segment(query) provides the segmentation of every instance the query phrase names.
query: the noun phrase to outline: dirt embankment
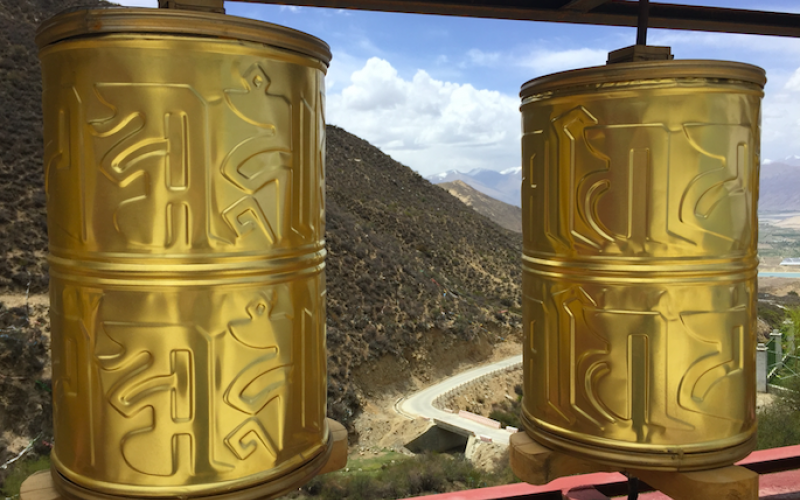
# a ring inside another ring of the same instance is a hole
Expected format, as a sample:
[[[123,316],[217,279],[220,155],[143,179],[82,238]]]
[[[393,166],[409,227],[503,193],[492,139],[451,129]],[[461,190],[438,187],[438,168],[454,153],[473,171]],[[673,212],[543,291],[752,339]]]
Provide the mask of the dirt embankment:
[[[521,366],[479,379],[460,388],[438,402],[442,408],[456,411],[463,410],[488,417],[496,407],[504,405],[508,402],[516,402],[521,391],[521,385],[523,381],[523,371]]]
[[[481,364],[487,364],[502,360],[520,353],[522,348],[520,336],[515,336],[495,345],[492,351],[478,359],[458,358],[459,348],[442,348],[435,350],[426,360],[427,369],[419,372],[402,387],[398,386],[382,393],[367,393],[371,396],[362,400],[363,410],[354,423],[355,428],[360,440],[351,447],[351,455],[379,454],[385,450],[401,451],[405,444],[418,436],[428,422],[419,422],[410,420],[397,412],[395,406],[402,397],[440,382],[448,377]],[[378,366],[374,371],[379,372],[385,367]],[[445,351],[449,351],[450,355],[439,355]]]

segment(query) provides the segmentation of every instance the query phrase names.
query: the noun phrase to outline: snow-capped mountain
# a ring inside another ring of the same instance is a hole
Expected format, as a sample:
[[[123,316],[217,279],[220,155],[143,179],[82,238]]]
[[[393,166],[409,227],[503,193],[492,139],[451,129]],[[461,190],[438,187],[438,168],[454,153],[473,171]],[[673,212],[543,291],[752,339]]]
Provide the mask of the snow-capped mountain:
[[[777,160],[764,159],[761,161],[760,182],[759,211],[763,213],[794,211],[800,211],[800,155],[793,155]],[[446,182],[462,181],[479,191],[495,199],[517,206],[521,206],[520,190],[521,182],[521,166],[499,171],[484,169],[474,169],[466,173],[452,170],[428,176],[428,180],[435,184]]]
[[[436,184],[447,182],[462,181],[477,190],[491,197],[509,204],[520,206],[521,166],[499,171],[478,168],[465,173],[455,170],[451,170],[426,177],[430,182]]]
[[[779,164],[794,167],[800,167],[800,155],[790,155],[781,160],[763,159],[761,162],[762,166],[775,164]]]

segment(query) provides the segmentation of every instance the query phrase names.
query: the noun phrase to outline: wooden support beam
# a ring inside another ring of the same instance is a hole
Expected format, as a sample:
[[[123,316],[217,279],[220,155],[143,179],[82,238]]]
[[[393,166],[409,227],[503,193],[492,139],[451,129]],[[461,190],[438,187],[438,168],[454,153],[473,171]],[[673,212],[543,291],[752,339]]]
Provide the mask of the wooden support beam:
[[[430,14],[500,19],[506,19],[636,27],[639,19],[639,5],[637,1],[627,0],[609,0],[587,12],[551,7],[546,2],[510,0],[261,0],[236,0],[243,2],[366,10],[388,12]],[[800,37],[800,14],[661,3],[652,3],[649,8],[649,28],[660,28]]]
[[[568,3],[561,7],[561,10],[566,10],[585,13],[590,11],[603,4],[608,2],[610,0],[570,0]]]

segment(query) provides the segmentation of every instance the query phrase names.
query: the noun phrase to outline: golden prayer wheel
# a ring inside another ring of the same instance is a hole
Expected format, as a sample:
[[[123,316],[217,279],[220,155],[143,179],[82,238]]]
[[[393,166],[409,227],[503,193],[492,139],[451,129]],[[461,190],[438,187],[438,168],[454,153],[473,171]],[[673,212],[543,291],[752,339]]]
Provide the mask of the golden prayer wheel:
[[[245,499],[270,497],[299,486],[319,472],[331,450],[326,408],[324,237],[324,76],[331,56],[326,43],[294,30],[251,20],[201,12],[110,8],[66,13],[43,23],[37,36],[43,70],[45,162],[50,258],[55,440],[52,456],[55,483],[64,496],[92,499],[143,497]]]
[[[755,385],[757,234],[760,104],[766,79],[762,68],[730,62],[685,60],[624,63],[553,74],[529,81],[522,88],[523,311],[525,330],[523,419],[527,434],[548,448],[615,466],[659,470],[695,470],[731,464],[755,448]]]

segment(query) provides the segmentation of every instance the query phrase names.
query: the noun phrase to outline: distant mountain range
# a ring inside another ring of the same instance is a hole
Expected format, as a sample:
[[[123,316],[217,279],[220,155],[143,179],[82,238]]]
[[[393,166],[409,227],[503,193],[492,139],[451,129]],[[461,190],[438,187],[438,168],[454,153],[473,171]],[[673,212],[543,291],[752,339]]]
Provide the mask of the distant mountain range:
[[[792,156],[780,161],[764,161],[761,167],[760,178],[759,213],[766,213],[800,211],[800,157]]]
[[[795,155],[779,160],[764,160],[761,165],[760,182],[759,213],[767,213],[800,211],[800,156]],[[485,169],[474,169],[468,172],[462,172],[451,170],[426,177],[431,183],[438,184],[461,181],[484,194],[508,204],[520,207],[521,166],[497,172]]]
[[[431,183],[438,184],[457,181],[461,181],[479,191],[497,200],[519,207],[521,206],[520,190],[521,184],[521,166],[501,171],[496,171],[484,169],[474,169],[466,173],[455,170],[451,170],[426,177]]]

